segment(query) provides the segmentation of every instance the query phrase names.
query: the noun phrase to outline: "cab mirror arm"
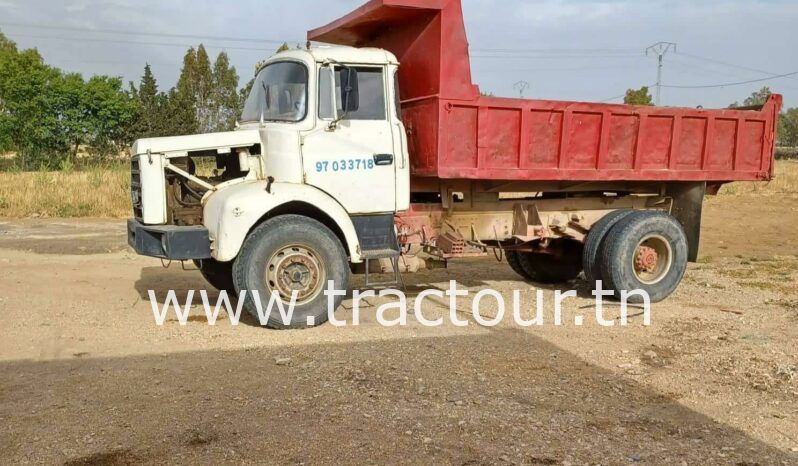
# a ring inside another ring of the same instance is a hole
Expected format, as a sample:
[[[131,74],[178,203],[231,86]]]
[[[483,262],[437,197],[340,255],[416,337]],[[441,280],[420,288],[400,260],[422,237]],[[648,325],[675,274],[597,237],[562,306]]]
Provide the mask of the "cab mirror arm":
[[[338,126],[339,122],[346,118],[351,112],[359,110],[359,94],[357,69],[344,65],[340,65],[340,83],[341,93],[342,113],[328,125],[328,131],[334,131]]]

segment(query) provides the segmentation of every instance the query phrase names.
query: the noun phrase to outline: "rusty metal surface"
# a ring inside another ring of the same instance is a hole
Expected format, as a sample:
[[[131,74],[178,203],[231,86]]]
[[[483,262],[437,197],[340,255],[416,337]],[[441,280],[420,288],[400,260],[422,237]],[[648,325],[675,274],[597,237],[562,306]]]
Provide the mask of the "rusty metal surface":
[[[410,209],[395,216],[395,223],[400,245],[435,245],[441,255],[461,256],[463,252],[467,253],[471,245],[479,245],[481,249],[486,245],[525,243],[562,238],[582,242],[593,225],[610,212],[620,209],[651,210],[671,211],[673,206],[672,198],[658,196],[625,196],[614,198],[582,197],[566,199],[524,199],[468,203],[469,199],[448,209],[439,204],[411,204]]]
[[[782,97],[774,94],[760,110],[713,110],[484,97],[471,81],[470,62],[460,0],[372,0],[350,14],[326,26],[309,32],[308,39],[345,45],[381,47],[394,53],[400,59],[400,85],[413,175],[446,179],[518,180],[716,181],[767,180],[772,178],[775,133]]]

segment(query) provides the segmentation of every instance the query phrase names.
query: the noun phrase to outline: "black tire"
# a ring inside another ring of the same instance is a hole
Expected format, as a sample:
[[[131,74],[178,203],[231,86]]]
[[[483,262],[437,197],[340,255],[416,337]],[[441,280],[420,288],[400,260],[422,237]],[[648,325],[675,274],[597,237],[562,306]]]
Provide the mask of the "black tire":
[[[601,247],[608,233],[617,223],[630,214],[634,212],[634,210],[624,209],[611,212],[600,219],[590,230],[586,238],[583,251],[582,265],[586,281],[592,286],[595,286],[596,280],[601,279],[601,270],[600,257]]]
[[[672,294],[683,278],[687,265],[688,249],[686,236],[680,223],[667,213],[659,211],[639,211],[624,218],[613,227],[607,236],[601,251],[601,271],[604,289],[611,289],[615,291],[615,297],[621,300],[621,290],[643,290],[647,292],[652,302],[660,302]],[[637,259],[644,253],[643,248],[656,251],[653,262],[647,262],[643,259]],[[640,303],[644,301],[640,296],[634,295],[628,301],[632,303]]]
[[[582,245],[576,241],[560,240],[551,246],[556,254],[550,254],[523,252],[518,254],[520,265],[532,281],[547,284],[563,283],[575,279],[582,270]]]
[[[241,251],[233,266],[233,277],[237,291],[247,290],[244,300],[245,309],[258,320],[258,312],[251,291],[258,290],[261,308],[266,313],[273,290],[281,294],[287,312],[290,295],[287,290],[299,289],[299,295],[290,324],[284,323],[278,309],[274,307],[266,323],[267,327],[275,329],[298,329],[320,325],[327,321],[327,298],[324,294],[328,281],[333,279],[336,290],[348,290],[350,271],[346,253],[340,241],[328,227],[311,218],[295,215],[283,215],[267,220],[252,231],[245,241]],[[338,308],[345,296],[335,296],[334,309]]]
[[[202,260],[195,260],[194,263],[198,268],[205,279],[210,285],[220,291],[225,290],[231,298],[236,295],[235,287],[232,274],[233,262],[219,262],[213,259],[204,259]]]
[[[511,268],[515,272],[519,275],[526,280],[533,279],[524,269],[521,264],[520,259],[520,254],[523,254],[516,251],[505,251],[507,261]]]

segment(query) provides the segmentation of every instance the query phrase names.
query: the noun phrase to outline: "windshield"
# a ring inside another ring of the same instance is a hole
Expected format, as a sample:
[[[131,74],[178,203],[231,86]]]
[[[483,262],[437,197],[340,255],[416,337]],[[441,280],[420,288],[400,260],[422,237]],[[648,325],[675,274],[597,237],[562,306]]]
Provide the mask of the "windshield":
[[[306,117],[308,75],[307,68],[302,64],[291,62],[280,62],[268,65],[261,70],[256,78],[250,94],[247,99],[241,117],[241,122],[268,121],[298,122]]]

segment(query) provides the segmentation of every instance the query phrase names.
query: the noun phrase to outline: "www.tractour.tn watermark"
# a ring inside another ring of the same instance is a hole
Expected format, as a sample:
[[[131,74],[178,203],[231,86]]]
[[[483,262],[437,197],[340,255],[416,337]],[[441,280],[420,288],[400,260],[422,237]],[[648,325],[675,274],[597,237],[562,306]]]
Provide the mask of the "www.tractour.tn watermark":
[[[423,327],[439,327],[445,325],[445,318],[441,316],[434,319],[426,317],[422,308],[424,301],[435,299],[437,305],[448,297],[448,316],[451,326],[466,327],[472,323],[460,316],[464,313],[458,306],[458,298],[468,298],[471,294],[468,290],[458,288],[456,280],[451,280],[448,290],[432,289],[424,290],[417,294],[411,309],[404,291],[393,289],[360,291],[354,289],[352,297],[352,320],[348,321],[336,318],[334,301],[337,296],[347,296],[347,290],[336,290],[331,280],[323,293],[327,298],[327,319],[333,327],[360,326],[360,313],[364,298],[396,298],[377,307],[375,320],[384,327],[407,327],[410,315]],[[471,299],[470,314],[477,326],[496,327],[510,315],[514,324],[520,327],[542,326],[546,324],[544,313],[546,302],[543,290],[537,290],[533,306],[523,302],[520,290],[513,290],[509,305],[501,292],[491,289],[484,289],[474,294]],[[231,325],[237,326],[240,321],[246,293],[250,293],[261,325],[265,326],[274,312],[278,313],[284,325],[289,326],[293,320],[297,296],[295,291],[290,303],[285,303],[276,291],[272,293],[265,308],[257,290],[242,290],[234,307],[226,291],[220,291],[216,303],[212,305],[206,290],[200,290],[199,295],[209,325],[215,325],[223,308]],[[643,302],[635,308],[643,309],[637,314],[643,316],[643,326],[651,326],[651,307],[650,296],[643,290],[621,291],[619,319],[607,319],[604,315],[604,298],[615,295],[612,290],[604,290],[600,279],[591,293],[595,298],[595,319],[600,326],[607,327],[628,325],[629,298],[639,297]],[[156,325],[163,326],[170,309],[174,310],[179,324],[185,326],[194,303],[195,290],[187,290],[185,303],[181,305],[174,290],[169,290],[161,308],[154,290],[147,290]],[[554,290],[552,323],[556,326],[564,326],[562,307],[566,299],[578,297],[576,290]],[[523,318],[522,311],[534,307],[535,312],[531,319]],[[584,315],[575,315],[573,325],[582,326],[584,322]],[[308,316],[306,324],[311,327],[316,324],[314,316]],[[481,311],[492,304],[491,315],[487,316]]]

